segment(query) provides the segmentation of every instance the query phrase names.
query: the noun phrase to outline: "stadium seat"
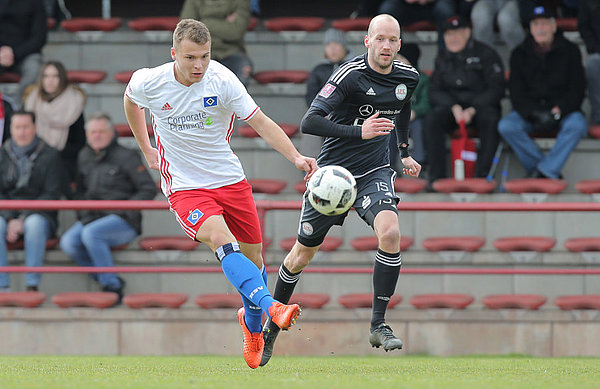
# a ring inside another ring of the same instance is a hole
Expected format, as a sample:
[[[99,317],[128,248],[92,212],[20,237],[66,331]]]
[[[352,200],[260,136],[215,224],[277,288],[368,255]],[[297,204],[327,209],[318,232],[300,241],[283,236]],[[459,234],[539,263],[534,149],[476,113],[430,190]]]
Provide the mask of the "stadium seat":
[[[117,294],[113,292],[63,292],[52,296],[52,302],[61,308],[82,307],[89,307],[102,309],[111,307],[115,305],[119,298]]]
[[[30,291],[32,292],[10,292],[0,293],[0,306],[11,306],[29,308],[34,308],[40,306],[45,300],[47,296],[43,293]]]
[[[248,183],[251,185],[253,193],[277,194],[284,190],[287,185],[287,182],[283,180],[273,179],[247,179]]]
[[[493,244],[499,251],[504,252],[524,251],[547,252],[551,250],[556,245],[556,239],[548,237],[534,236],[526,236],[524,237],[505,237],[496,239]]]
[[[474,301],[474,297],[467,294],[423,294],[413,296],[410,300],[410,304],[419,309],[444,308],[464,309]]]
[[[52,30],[55,26],[56,27],[57,22],[55,18],[51,18],[49,17],[48,16],[46,25],[48,30]]]
[[[343,244],[343,239],[338,237],[327,236],[320,247],[320,252],[329,252],[334,251],[338,248]],[[287,251],[291,250],[296,240],[296,237],[289,237],[291,238],[286,238],[280,241],[280,246],[283,250]]]
[[[519,309],[536,310],[547,301],[547,297],[537,294],[501,294],[499,295],[490,295],[483,298],[482,303],[487,307],[491,309]]]
[[[135,70],[128,70],[126,71],[122,71],[114,74],[114,79],[119,82],[125,84],[129,83],[129,81]]]
[[[437,27],[432,23],[428,21],[419,21],[414,23],[403,26],[402,29],[403,32],[407,32],[428,31],[437,31]]]
[[[356,294],[349,294],[343,295],[338,298],[338,303],[344,307],[348,309],[361,308],[372,308],[373,294],[371,293],[358,293]],[[399,295],[392,295],[388,303],[388,308],[392,308],[401,303],[403,298]]]
[[[131,129],[127,123],[121,123],[119,124],[115,124],[114,127],[117,132],[119,137],[133,137],[133,133]],[[154,136],[154,133],[151,124],[148,123],[147,126],[148,133],[150,137]]]
[[[96,84],[100,82],[106,78],[107,74],[105,71],[97,70],[71,70],[67,72],[67,76],[68,80],[72,83],[85,83]]]
[[[61,21],[61,27],[70,32],[89,31],[113,31],[120,27],[122,23],[122,18],[112,18],[106,19],[99,17],[76,17],[71,19]]]
[[[600,237],[583,237],[581,238],[574,238],[568,239],[564,242],[564,246],[571,252],[575,252],[577,253],[581,252],[600,251]]]
[[[14,242],[7,242],[6,244],[7,246],[7,250],[23,250],[24,248],[24,239],[20,239]],[[46,241],[46,249],[49,250],[54,248],[58,245],[59,241],[59,238],[51,238]]]
[[[427,180],[415,178],[397,178],[394,182],[394,188],[395,192],[400,193],[405,193],[412,194],[420,192],[426,188],[427,184]]]
[[[277,32],[286,31],[317,31],[321,29],[325,26],[326,20],[320,17],[279,17],[275,18],[269,19],[263,23],[265,28],[271,31]]]
[[[18,73],[10,72],[0,73],[0,83],[17,83],[19,82],[21,77]]]
[[[143,238],[139,242],[139,247],[145,251],[166,250],[173,250],[190,251],[195,249],[201,243],[193,240],[186,236],[152,236]]]
[[[475,252],[485,245],[485,238],[474,236],[454,236],[450,237],[433,237],[425,239],[422,244],[425,249],[432,252],[449,251],[456,251]]]
[[[557,27],[563,31],[578,31],[578,21],[577,17],[567,18],[562,17],[564,18],[557,18],[556,21]]]
[[[600,124],[591,124],[588,131],[590,136],[597,139],[600,139]]]
[[[292,137],[297,134],[299,130],[299,126],[294,124],[284,123],[277,123],[282,129],[288,137]],[[238,132],[243,136],[249,138],[255,138],[260,136],[251,126],[247,125],[243,125],[238,128]]]
[[[443,193],[472,193],[483,194],[492,192],[496,187],[496,181],[488,181],[484,178],[466,178],[463,180],[458,180],[451,178],[437,179],[433,184],[433,188],[438,192]]]
[[[289,304],[299,304],[303,308],[319,309],[329,302],[330,298],[329,294],[315,293],[294,293],[290,299]]]
[[[293,185],[295,186],[294,187],[295,191],[301,194],[303,194],[306,190],[306,182],[303,180],[300,181]]]
[[[584,180],[580,181],[575,184],[575,188],[580,192],[584,194],[593,194],[600,193],[600,179],[593,179],[589,180]]]
[[[378,249],[378,240],[376,236],[366,236],[362,237],[358,237],[351,240],[350,244],[355,250],[360,251],[374,251]],[[400,249],[401,251],[405,251],[413,244],[414,240],[412,237],[406,236],[401,236]]]
[[[173,309],[178,308],[186,302],[189,296],[187,294],[179,293],[138,293],[125,296],[123,299],[123,303],[132,308],[136,309],[143,308],[158,307],[171,308]]]
[[[558,306],[562,310],[589,310],[600,310],[600,295],[567,295],[565,296],[559,296],[554,300],[554,304]]]
[[[207,294],[196,296],[195,303],[199,306],[205,309],[226,308],[238,308],[242,306],[242,300],[240,295],[236,293],[237,294]]]
[[[300,70],[268,70],[264,71],[261,71],[254,74],[253,77],[259,84],[280,83],[292,83],[301,84],[306,82],[310,74],[310,71]]]
[[[360,17],[356,18],[349,18],[337,19],[332,21],[332,27],[346,32],[349,31],[362,31],[366,32],[368,28],[371,18],[369,17]]]
[[[249,22],[247,27],[247,31],[252,31],[257,27],[259,23],[259,19],[255,17],[250,17]]]
[[[179,17],[175,16],[164,16],[162,17],[142,17],[133,19],[128,22],[128,25],[131,29],[142,32],[145,31],[174,31],[178,22],[179,22]]]
[[[568,187],[568,183],[566,180],[552,179],[528,178],[523,179],[518,179],[507,181],[505,184],[505,189],[510,192],[515,194],[530,193],[535,193],[558,194],[564,191]]]
[[[273,241],[273,239],[267,237],[263,237],[262,246],[263,244],[263,249],[267,249],[272,245]]]

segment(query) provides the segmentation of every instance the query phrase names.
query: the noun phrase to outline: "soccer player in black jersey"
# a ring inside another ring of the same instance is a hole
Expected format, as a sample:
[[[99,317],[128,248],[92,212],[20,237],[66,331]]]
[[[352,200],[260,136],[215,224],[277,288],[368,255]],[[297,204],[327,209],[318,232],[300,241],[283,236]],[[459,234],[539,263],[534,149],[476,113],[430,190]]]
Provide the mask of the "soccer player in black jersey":
[[[381,14],[372,19],[364,43],[367,48],[367,53],[357,57],[338,68],[318,94],[302,121],[301,128],[302,132],[326,137],[317,161],[319,166],[340,165],[349,170],[357,180],[358,195],[353,206],[361,218],[375,230],[379,245],[375,260],[373,278],[374,294],[369,341],[373,347],[383,347],[386,351],[402,348],[402,342],[385,322],[385,314],[389,299],[394,293],[401,266],[400,247],[400,236],[397,206],[399,200],[394,191],[395,172],[390,167],[388,146],[390,131],[395,128],[404,173],[417,178],[422,167],[408,154],[408,127],[411,110],[410,99],[419,81],[419,74],[412,66],[393,60],[400,47],[400,28],[396,19],[389,15]],[[289,301],[302,270],[309,264],[332,226],[342,224],[347,214],[335,216],[326,216],[319,213],[312,207],[305,194],[297,241],[281,265],[274,293],[275,298],[283,302]],[[261,366],[266,364],[272,355],[273,346],[279,330],[276,325],[266,322],[263,331],[265,342]]]

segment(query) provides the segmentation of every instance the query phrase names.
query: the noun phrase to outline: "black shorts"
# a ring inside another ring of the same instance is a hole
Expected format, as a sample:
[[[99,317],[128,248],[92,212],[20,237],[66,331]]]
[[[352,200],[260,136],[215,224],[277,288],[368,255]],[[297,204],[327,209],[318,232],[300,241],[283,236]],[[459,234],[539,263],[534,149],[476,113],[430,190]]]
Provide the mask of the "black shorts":
[[[376,215],[383,210],[390,210],[398,212],[397,205],[399,201],[399,197],[395,194],[393,185],[396,173],[390,168],[382,168],[357,179],[357,197],[353,205],[359,216],[368,224],[372,227]],[[298,232],[298,241],[305,246],[310,247],[314,247],[320,245],[323,241],[330,228],[335,225],[342,225],[349,211],[340,215],[330,216],[324,215],[315,210],[310,203],[305,192],[303,198],[303,202]]]

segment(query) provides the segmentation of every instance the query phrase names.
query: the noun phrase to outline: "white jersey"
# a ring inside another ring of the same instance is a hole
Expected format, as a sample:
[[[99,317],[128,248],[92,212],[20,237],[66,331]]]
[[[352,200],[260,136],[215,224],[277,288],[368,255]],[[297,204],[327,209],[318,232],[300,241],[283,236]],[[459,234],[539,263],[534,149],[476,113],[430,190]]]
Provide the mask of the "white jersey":
[[[126,89],[125,95],[141,108],[149,108],[158,151],[162,191],[167,196],[177,191],[202,188],[211,189],[237,183],[245,178],[241,163],[230,147],[229,143],[234,127],[234,117],[246,121],[253,117],[259,108],[238,79],[229,69],[212,59],[201,81],[186,87],[175,79],[173,61],[154,68],[143,68],[134,73]]]

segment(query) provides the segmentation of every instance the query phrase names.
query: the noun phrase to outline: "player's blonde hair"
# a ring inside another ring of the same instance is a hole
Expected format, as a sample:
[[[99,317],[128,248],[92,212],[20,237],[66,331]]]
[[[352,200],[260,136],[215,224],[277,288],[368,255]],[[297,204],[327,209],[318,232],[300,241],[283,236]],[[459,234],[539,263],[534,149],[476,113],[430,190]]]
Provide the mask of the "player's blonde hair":
[[[187,39],[202,46],[211,40],[210,33],[205,24],[199,21],[192,19],[183,19],[179,21],[173,34],[173,46],[176,50],[182,40]]]

